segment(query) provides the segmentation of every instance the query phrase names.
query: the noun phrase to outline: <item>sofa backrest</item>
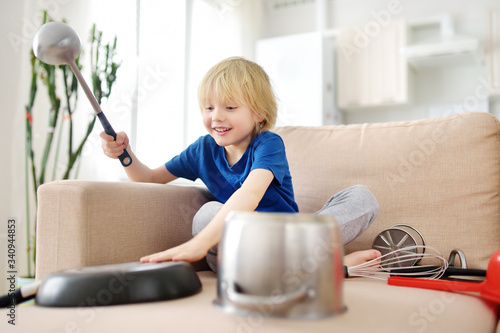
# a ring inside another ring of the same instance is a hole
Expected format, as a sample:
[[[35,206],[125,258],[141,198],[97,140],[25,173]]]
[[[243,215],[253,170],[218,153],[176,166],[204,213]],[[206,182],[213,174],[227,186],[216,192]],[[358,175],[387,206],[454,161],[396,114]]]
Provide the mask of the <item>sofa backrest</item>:
[[[330,196],[343,189],[356,184],[362,184],[370,188],[379,201],[380,211],[378,218],[366,232],[346,246],[346,252],[370,248],[377,235],[385,229],[398,224],[405,224],[416,228],[423,236],[425,244],[437,248],[446,258],[453,249],[460,249],[465,253],[469,267],[485,268],[492,254],[500,248],[500,121],[489,113],[472,112],[413,121],[314,127],[281,127],[274,129],[284,140],[293,181],[296,199],[301,212],[310,213],[319,210]]]

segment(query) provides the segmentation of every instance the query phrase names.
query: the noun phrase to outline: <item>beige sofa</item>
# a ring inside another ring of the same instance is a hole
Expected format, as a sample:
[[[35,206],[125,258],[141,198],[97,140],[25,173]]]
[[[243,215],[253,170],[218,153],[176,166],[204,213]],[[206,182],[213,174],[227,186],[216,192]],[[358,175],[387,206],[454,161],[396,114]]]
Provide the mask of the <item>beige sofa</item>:
[[[500,246],[500,122],[488,113],[466,113],[416,121],[322,127],[283,127],[276,130],[284,139],[298,202],[301,212],[315,212],[329,196],[351,185],[363,184],[370,188],[380,202],[380,216],[365,233],[346,247],[346,252],[370,248],[378,232],[397,224],[406,224],[419,229],[427,244],[436,248],[446,257],[455,247],[465,253],[469,267],[486,269],[489,258]],[[216,296],[216,275],[205,270],[199,273],[203,286],[202,292],[190,297],[173,301],[93,308],[45,308],[33,305],[18,307],[17,330],[24,332],[337,332],[493,332],[498,330],[498,306],[474,295],[389,286],[385,282],[366,278],[352,278],[344,280],[344,301],[348,310],[340,315],[318,320],[291,320],[268,318],[259,313],[249,316],[230,315],[211,305]],[[197,186],[159,185],[124,182],[97,182],[76,180],[49,183],[39,188],[37,278],[42,279],[50,272],[70,267],[136,261],[140,256],[178,244],[190,238],[192,216],[207,199],[205,190]]]

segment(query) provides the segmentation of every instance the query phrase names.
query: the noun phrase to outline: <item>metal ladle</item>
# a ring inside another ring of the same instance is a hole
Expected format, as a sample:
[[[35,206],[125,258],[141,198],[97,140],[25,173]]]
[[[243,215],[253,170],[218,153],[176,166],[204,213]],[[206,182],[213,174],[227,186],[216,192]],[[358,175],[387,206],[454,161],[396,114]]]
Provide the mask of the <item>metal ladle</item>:
[[[102,111],[98,102],[88,86],[74,60],[78,57],[80,50],[80,39],[77,33],[68,25],[60,22],[50,22],[41,26],[35,35],[33,41],[33,49],[35,56],[43,62],[52,65],[59,65],[66,64],[70,66],[77,79],[84,91],[104,129],[107,134],[113,136],[116,141],[116,133],[110,124]],[[118,157],[122,165],[126,167],[132,163],[132,159],[126,149],[123,153]]]

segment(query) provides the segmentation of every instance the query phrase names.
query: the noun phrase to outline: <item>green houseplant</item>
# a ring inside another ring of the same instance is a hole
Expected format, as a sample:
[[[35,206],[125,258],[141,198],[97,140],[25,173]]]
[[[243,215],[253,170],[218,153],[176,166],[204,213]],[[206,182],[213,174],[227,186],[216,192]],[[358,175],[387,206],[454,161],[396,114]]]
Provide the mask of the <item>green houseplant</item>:
[[[86,125],[86,130],[82,137],[77,138],[74,128],[74,121],[73,116],[76,111],[78,96],[78,81],[69,67],[65,65],[57,66],[45,64],[35,57],[32,50],[31,55],[31,79],[29,101],[25,107],[26,119],[25,123],[26,143],[26,168],[25,172],[26,182],[26,204],[28,277],[35,276],[31,266],[35,263],[36,243],[36,236],[32,234],[30,212],[31,190],[37,202],[37,188],[48,180],[48,166],[52,165],[52,174],[50,180],[63,179],[69,179],[78,175],[78,168],[84,146],[94,127],[97,117],[93,115]],[[99,104],[110,96],[113,85],[116,80],[116,73],[121,64],[115,61],[116,53],[117,37],[110,43],[104,43],[102,37],[103,33],[97,30],[94,23],[90,36],[90,64],[92,80],[92,90]],[[33,144],[33,122],[39,119],[34,113],[34,107],[37,95],[40,91],[40,82],[45,89],[50,105],[48,120],[48,128],[45,138],[45,142],[40,160]],[[42,24],[52,20],[47,17],[48,12],[44,11]],[[75,62],[81,68],[79,56]],[[66,149],[66,154],[61,154],[61,149]],[[33,221],[36,229],[36,213]],[[62,172],[58,167],[64,166]]]

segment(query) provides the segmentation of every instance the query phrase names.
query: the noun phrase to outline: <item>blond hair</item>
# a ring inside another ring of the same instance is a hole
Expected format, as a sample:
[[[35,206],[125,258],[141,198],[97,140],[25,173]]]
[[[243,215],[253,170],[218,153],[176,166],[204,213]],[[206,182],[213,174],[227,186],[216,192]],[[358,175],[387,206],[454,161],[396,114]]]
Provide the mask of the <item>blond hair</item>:
[[[254,135],[264,131],[269,130],[274,127],[277,117],[277,107],[276,98],[271,85],[270,80],[266,72],[258,64],[240,57],[231,57],[220,62],[211,68],[204,77],[199,85],[198,94],[199,104],[202,111],[214,92],[222,102],[235,102],[246,106],[252,110],[256,115],[261,117],[265,120],[259,123],[256,122]]]

